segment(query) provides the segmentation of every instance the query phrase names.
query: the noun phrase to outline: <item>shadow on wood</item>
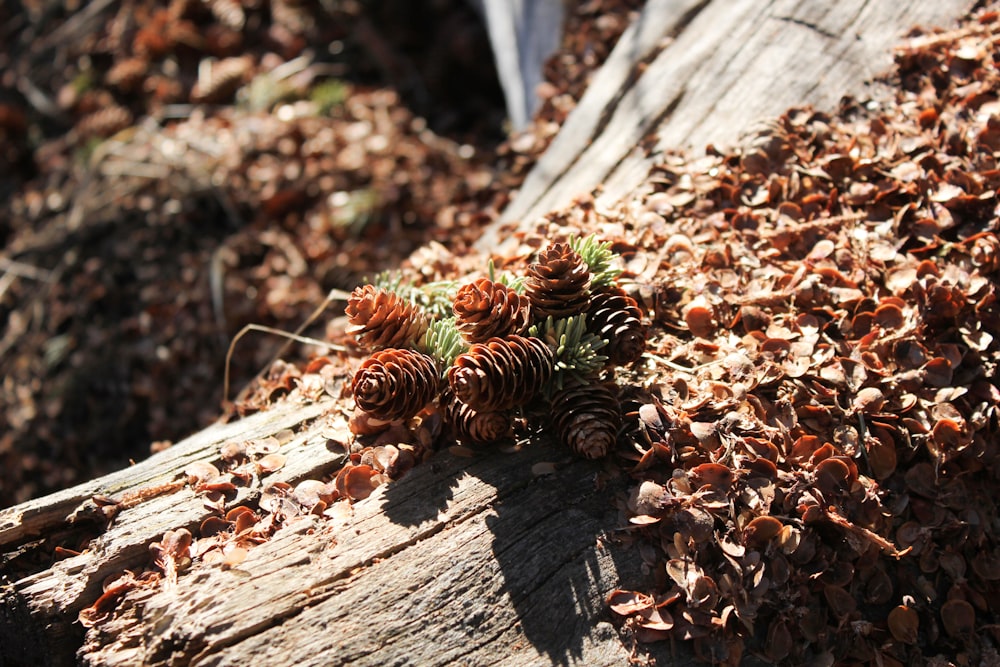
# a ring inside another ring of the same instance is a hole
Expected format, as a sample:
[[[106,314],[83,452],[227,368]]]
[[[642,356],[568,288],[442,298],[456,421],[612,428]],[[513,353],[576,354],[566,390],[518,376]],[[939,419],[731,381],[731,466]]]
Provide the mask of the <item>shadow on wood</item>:
[[[99,597],[105,577],[150,564],[148,545],[176,527],[196,528],[211,512],[189,488],[180,488],[122,511],[86,553],[53,563],[36,563],[34,573],[5,584],[0,632],[4,640],[2,664],[169,665],[241,665],[267,658],[277,664],[330,665],[562,664],[621,665],[629,656],[602,601],[610,589],[645,582],[638,553],[614,539],[621,520],[612,502],[626,486],[626,478],[608,476],[601,464],[569,458],[566,451],[538,441],[515,454],[488,453],[469,460],[443,452],[353,506],[349,517],[329,520],[306,514],[289,520],[268,541],[249,550],[246,560],[232,568],[198,561],[180,574],[176,584],[132,588],[117,601],[110,617],[84,632],[75,617]],[[134,486],[165,477],[172,480],[192,460],[217,460],[219,443],[252,434],[259,438],[298,423],[296,436],[281,448],[290,462],[273,476],[293,483],[328,472],[342,456],[327,443],[347,442],[346,426],[329,403],[291,406],[209,431],[119,475],[121,485],[131,476]],[[4,541],[6,553],[32,554],[30,536],[18,527],[30,514],[35,531],[58,531],[74,507],[87,506],[90,495],[113,487],[107,479],[100,485],[66,491],[66,496],[5,511],[2,538],[20,537],[20,548]],[[254,482],[226,504],[256,506],[262,485]],[[535,475],[536,463],[552,474]]]
[[[624,488],[620,479],[606,485],[599,464],[567,459],[565,451],[536,442],[532,450],[513,455],[491,454],[468,462],[468,467],[438,471],[455,475],[447,489],[424,496],[439,502],[415,506],[403,484],[387,487],[384,508],[389,520],[407,525],[419,525],[446,510],[451,494],[462,488],[461,478],[476,477],[476,487],[492,489],[496,497],[470,520],[482,524],[480,539],[447,555],[455,564],[445,571],[455,574],[433,584],[441,587],[441,595],[487,602],[462,606],[454,620],[456,630],[468,632],[469,639],[510,636],[499,644],[513,651],[511,660],[546,659],[554,664],[619,664],[624,655],[594,642],[615,635],[602,599],[620,580],[624,571],[633,576],[639,570],[636,555],[614,546],[612,536],[620,520],[612,502]],[[481,561],[479,542],[488,542],[493,562],[480,562],[480,571],[465,572],[467,556]],[[536,476],[531,470],[533,465],[558,460],[554,473]]]

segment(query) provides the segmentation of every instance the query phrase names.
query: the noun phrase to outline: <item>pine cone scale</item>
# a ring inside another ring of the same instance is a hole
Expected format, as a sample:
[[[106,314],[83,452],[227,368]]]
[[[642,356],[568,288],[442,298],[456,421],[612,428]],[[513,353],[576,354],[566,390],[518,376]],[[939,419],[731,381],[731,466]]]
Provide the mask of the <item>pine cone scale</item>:
[[[622,420],[620,405],[615,393],[609,386],[602,384],[568,386],[552,398],[552,409],[558,432],[563,443],[580,456],[591,459],[601,458],[609,452],[615,443]]]
[[[589,331],[608,342],[605,352],[608,357],[608,361],[616,365],[626,365],[638,360],[645,350],[646,335],[641,322],[642,313],[637,302],[618,287],[606,287],[592,294],[590,305],[587,312],[587,327]]]
[[[529,323],[530,301],[508,286],[484,278],[461,287],[455,297],[453,308],[456,318],[456,325],[463,337],[470,343],[484,342],[492,338],[524,333]]]
[[[548,316],[557,319],[571,316],[585,310],[590,297],[590,272],[582,257],[566,243],[555,243],[539,253],[538,262],[529,266],[525,280],[526,294],[531,303],[533,320],[537,322],[544,321]]]
[[[457,439],[465,444],[474,446],[490,444],[504,438],[511,432],[512,426],[510,415],[506,412],[484,412],[478,411],[457,399],[453,392],[446,390],[441,400],[443,411],[444,421],[451,429],[453,434]]]

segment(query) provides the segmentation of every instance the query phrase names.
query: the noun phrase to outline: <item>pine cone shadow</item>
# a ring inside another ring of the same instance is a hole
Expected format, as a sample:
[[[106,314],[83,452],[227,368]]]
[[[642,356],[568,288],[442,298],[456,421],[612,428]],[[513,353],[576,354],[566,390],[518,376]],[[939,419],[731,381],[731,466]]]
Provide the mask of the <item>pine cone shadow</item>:
[[[613,536],[622,525],[614,500],[623,496],[629,481],[624,477],[608,478],[602,463],[574,458],[563,448],[541,440],[512,455],[494,451],[468,460],[443,451],[385,490],[382,509],[393,522],[413,526],[445,520],[441,531],[462,523],[468,551],[454,554],[445,570],[460,569],[463,588],[454,594],[453,622],[479,637],[512,633],[509,640],[496,640],[500,646],[530,642],[537,656],[526,647],[522,660],[542,664],[623,664],[630,651],[620,639],[604,600],[609,591],[621,587],[642,587],[648,585],[652,575],[643,571],[637,549],[617,543]],[[460,603],[471,595],[479,601],[471,607]],[[674,664],[685,665],[683,649]],[[413,605],[427,604],[428,600],[414,599]]]

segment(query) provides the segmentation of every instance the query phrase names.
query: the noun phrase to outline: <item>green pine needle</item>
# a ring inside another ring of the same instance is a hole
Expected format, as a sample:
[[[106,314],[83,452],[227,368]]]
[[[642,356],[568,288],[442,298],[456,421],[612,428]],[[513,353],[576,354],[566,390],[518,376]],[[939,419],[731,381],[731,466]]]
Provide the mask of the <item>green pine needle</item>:
[[[414,289],[412,279],[404,283],[402,273],[398,271],[390,271],[386,270],[379,273],[373,278],[367,281],[373,286],[396,294],[409,300],[408,291]]]
[[[583,238],[573,237],[569,239],[570,247],[581,256],[591,272],[591,287],[599,287],[612,284],[622,272],[622,268],[615,268],[611,265],[618,260],[619,256],[610,250],[611,243],[599,241],[593,234]]]
[[[488,264],[488,277],[491,282],[502,284],[512,289],[519,294],[524,294],[524,278],[516,276],[507,272],[503,272],[497,276],[494,262],[491,257]]]
[[[523,294],[525,290],[524,285],[524,277],[516,276],[506,272],[504,272],[497,278],[495,282],[502,284],[512,289],[519,294]]]
[[[449,318],[439,319],[431,323],[420,345],[421,351],[433,356],[438,363],[439,368],[446,369],[452,365],[456,357],[468,350],[468,346],[462,338],[456,326],[454,316]]]
[[[570,381],[583,380],[603,368],[607,360],[606,356],[597,352],[607,345],[607,341],[587,331],[585,313],[575,316],[558,320],[548,317],[545,322],[530,328],[529,335],[541,338],[553,349],[555,358],[554,366],[553,387],[558,390]]]
[[[436,319],[442,319],[452,317],[454,298],[459,288],[459,282],[455,280],[450,281],[441,281],[425,284],[416,289],[416,295],[410,298],[420,305]]]
[[[416,286],[412,279],[404,282],[401,272],[393,272],[385,271],[376,275],[371,284],[378,288],[393,292],[402,298],[422,308],[434,320],[451,317],[453,301],[459,285],[458,281],[439,281]]]

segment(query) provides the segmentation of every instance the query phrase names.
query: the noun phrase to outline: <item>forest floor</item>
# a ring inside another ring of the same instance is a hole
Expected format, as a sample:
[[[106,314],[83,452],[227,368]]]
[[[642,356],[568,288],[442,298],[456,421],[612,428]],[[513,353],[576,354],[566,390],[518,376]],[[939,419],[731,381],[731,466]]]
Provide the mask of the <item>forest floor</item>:
[[[898,46],[883,100],[844,100],[836,110],[792,109],[732,148],[699,155],[663,154],[642,189],[606,210],[584,195],[572,207],[506,228],[490,265],[517,276],[532,272],[547,245],[591,233],[611,244],[622,287],[642,312],[645,354],[600,373],[622,406],[617,442],[603,465],[633,484],[630,497],[613,499],[651,574],[647,590],[612,592],[607,601],[621,628],[640,642],[691,638],[704,659],[736,665],[747,650],[779,664],[996,664],[1000,610],[1000,516],[996,501],[1000,424],[997,188],[1000,184],[1000,14],[989,4],[956,27],[916,31]],[[625,20],[621,5],[585,4],[549,74],[542,114],[530,132],[500,143],[498,96],[463,97],[462,113],[413,111],[406,99],[440,100],[386,28],[360,10],[344,19],[366,47],[341,34],[316,37],[294,7],[273,4],[258,11],[218,1],[206,5],[172,4],[149,14],[172,30],[134,30],[129,9],[98,3],[48,40],[30,40],[17,61],[48,68],[70,34],[81,52],[41,94],[25,84],[28,108],[7,102],[0,119],[11,137],[4,160],[24,167],[25,179],[13,182],[3,288],[6,429],[0,444],[11,502],[105,470],[160,438],[173,439],[219,415],[221,358],[233,333],[248,321],[296,329],[332,288],[349,289],[384,269],[398,267],[417,284],[472,280],[492,271],[470,246],[550,139]],[[331,349],[324,358],[276,364],[230,407],[241,414],[314,391],[348,399],[349,388],[325,384],[331,365],[350,378],[361,356]],[[390,428],[392,441],[366,441],[358,422],[349,463],[333,480],[318,480],[337,502],[353,500],[352,477],[363,477],[363,493],[389,478],[402,446],[430,448],[427,419]],[[237,346],[238,385],[267,364],[279,341],[258,347]],[[397,84],[390,89],[351,80],[337,54],[354,50],[358,60]],[[346,321],[331,310],[317,328],[343,346]],[[269,51],[247,57],[241,35],[257,30]],[[30,138],[68,117],[72,130],[33,145]],[[608,407],[590,405],[593,429],[607,431]],[[468,40],[436,40],[452,48],[482,46],[470,33]],[[305,58],[305,45],[338,42]]]

